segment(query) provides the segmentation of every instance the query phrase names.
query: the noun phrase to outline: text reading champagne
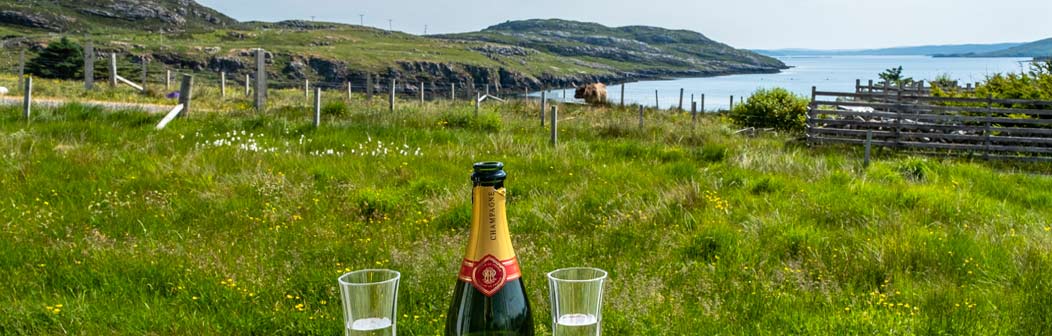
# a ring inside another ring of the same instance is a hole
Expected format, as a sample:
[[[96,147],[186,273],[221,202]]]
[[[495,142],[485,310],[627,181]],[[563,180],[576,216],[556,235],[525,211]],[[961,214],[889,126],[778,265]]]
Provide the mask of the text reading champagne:
[[[519,335],[530,336],[534,334],[532,315],[517,259],[511,242],[505,209],[506,192],[504,182],[507,176],[501,162],[484,162],[474,164],[472,200],[472,220],[468,245],[460,269],[452,303],[447,317],[446,336],[476,335]]]

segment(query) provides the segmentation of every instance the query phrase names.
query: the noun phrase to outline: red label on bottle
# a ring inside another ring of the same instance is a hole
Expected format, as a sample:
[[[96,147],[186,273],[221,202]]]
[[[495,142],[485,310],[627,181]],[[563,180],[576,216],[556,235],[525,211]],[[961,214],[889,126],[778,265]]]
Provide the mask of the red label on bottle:
[[[521,277],[521,272],[516,258],[502,261],[491,255],[487,255],[478,261],[463,260],[459,276],[461,280],[472,284],[475,289],[488,297],[491,297],[502,289],[507,282]]]

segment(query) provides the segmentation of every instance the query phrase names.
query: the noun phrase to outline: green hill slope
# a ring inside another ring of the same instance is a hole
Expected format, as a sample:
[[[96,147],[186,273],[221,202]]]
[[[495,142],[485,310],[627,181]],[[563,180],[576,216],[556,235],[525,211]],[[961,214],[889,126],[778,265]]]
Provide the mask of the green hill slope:
[[[710,75],[747,72],[775,72],[787,67],[780,61],[745,50],[740,50],[712,40],[697,32],[640,26],[632,26],[613,28],[594,23],[589,23],[552,19],[540,20],[512,21],[490,27],[480,32],[446,35],[446,38],[491,42],[521,46],[565,56],[582,58],[619,68],[625,68],[653,75]]]
[[[0,24],[11,27],[54,32],[80,33],[130,30],[135,31],[178,31],[190,29],[204,29],[237,25],[237,21],[219,12],[190,0],[150,0],[140,1],[118,0],[85,0],[65,1],[43,0],[27,0],[13,1],[0,1]]]
[[[94,40],[98,54],[117,53],[123,65],[130,65],[145,57],[155,66],[182,71],[203,72],[205,76],[217,76],[221,70],[236,79],[253,71],[252,49],[263,47],[270,53],[269,68],[272,85],[302,85],[304,78],[325,86],[343,86],[348,80],[362,86],[368,73],[407,84],[432,83],[445,87],[450,83],[483,85],[490,84],[517,91],[522,88],[565,87],[578,83],[598,81],[612,83],[640,80],[745,73],[777,72],[786,66],[774,59],[713,41],[698,33],[649,27],[608,28],[597,24],[557,20],[536,20],[505,23],[477,33],[425,37],[346,24],[301,21],[263,22],[239,22],[191,0],[0,0],[0,35],[6,48],[26,48],[31,55],[64,34],[77,41]],[[11,70],[13,59],[0,59],[0,66]]]
[[[981,54],[980,55],[984,57],[1047,57],[1052,56],[1052,38],[1049,38],[1025,44],[1004,50]]]

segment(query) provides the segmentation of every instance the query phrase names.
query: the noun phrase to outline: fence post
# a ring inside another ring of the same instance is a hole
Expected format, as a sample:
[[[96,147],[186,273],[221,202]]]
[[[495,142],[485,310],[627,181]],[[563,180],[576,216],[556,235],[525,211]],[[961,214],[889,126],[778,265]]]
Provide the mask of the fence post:
[[[855,92],[856,94],[861,93],[861,81],[860,79],[856,79],[855,88]]]
[[[18,77],[18,85],[16,90],[21,90],[25,88],[25,49],[21,49],[19,54]]]
[[[390,112],[394,112],[395,104],[395,97],[396,93],[395,93],[397,81],[393,77],[390,81],[389,96],[389,110]]]
[[[990,151],[991,143],[991,123],[993,103],[993,96],[991,93],[987,98],[987,109],[985,115],[986,119],[984,125],[984,159],[989,160]]]
[[[873,92],[873,85],[874,83],[872,79],[870,80],[868,80],[867,91],[870,94],[874,93]]]
[[[425,101],[425,87],[423,82],[422,81],[419,85],[419,94],[420,102],[422,105]]]
[[[895,129],[895,144],[896,148],[901,147],[901,129],[903,109],[902,104],[902,99],[904,87],[903,83],[899,81],[895,105],[896,114]]]
[[[250,91],[250,75],[248,74],[245,75],[244,86],[244,92],[246,97],[250,96],[251,92]]]
[[[490,85],[488,82],[485,86],[485,95],[488,96],[490,95]]]
[[[679,101],[677,110],[679,112],[683,111],[684,90],[685,89],[681,88],[679,96]]]
[[[140,59],[142,64],[141,83],[142,90],[144,94],[147,92],[148,78],[148,69],[149,61],[144,54]]]
[[[314,92],[313,126],[316,128],[320,127],[321,121],[321,99],[322,91],[320,87],[315,87]]]
[[[811,96],[811,102],[809,103],[807,115],[805,122],[805,128],[806,126],[805,134],[807,138],[807,142],[810,143],[812,142],[812,133],[815,126],[815,119],[817,118],[817,114],[818,106],[816,102],[817,100],[817,87],[812,85]]]
[[[24,88],[23,116],[27,122],[30,120],[31,113],[32,93],[32,76],[24,78]]]
[[[540,114],[540,120],[542,128],[544,127],[545,123],[546,101],[546,91],[542,91],[541,93]]]
[[[365,87],[366,92],[366,96],[367,100],[372,100],[373,94],[373,88],[374,90],[373,83],[371,73],[367,73],[366,76],[366,89]]]
[[[348,100],[352,100],[353,96],[352,82],[350,81],[346,81],[347,89],[347,98]]]
[[[256,77],[255,100],[255,106],[258,113],[265,113],[267,92],[267,80],[265,56],[265,50],[261,48],[256,50],[256,65],[257,69]]]
[[[659,94],[658,90],[655,90],[655,108],[658,110],[660,110],[659,96]]]
[[[309,99],[310,97],[309,93],[310,89],[310,83],[309,79],[304,79],[304,92],[305,98]]]
[[[706,112],[705,111],[705,94],[701,94],[700,99],[700,107],[699,111],[702,113]]]
[[[91,41],[86,41],[84,48],[84,84],[86,90],[92,90],[94,87],[94,66],[95,56],[93,42]]]
[[[179,103],[184,106],[180,116],[187,117],[190,111],[192,96],[193,76],[186,74],[182,74],[182,81],[180,90]]]
[[[639,126],[641,129],[644,128],[644,109],[645,109],[643,105],[640,105],[639,108]]]
[[[567,101],[566,93],[566,89],[564,87],[562,90],[562,101],[565,102]]]
[[[171,77],[172,79],[171,71],[170,69],[166,69],[165,89],[167,92],[167,90],[171,90]]]
[[[550,121],[551,129],[551,144],[553,147],[557,147],[558,141],[558,106],[554,104],[551,108],[551,123]]]
[[[734,105],[735,101],[734,102],[734,97],[732,94],[730,97],[730,103],[728,111],[732,111],[734,109]]]
[[[883,102],[885,103],[889,103],[891,94],[890,93],[890,85],[888,81],[884,81]]]
[[[870,166],[871,152],[872,141],[873,133],[872,129],[868,129],[866,134],[866,138],[864,154],[864,167],[867,168]]]
[[[220,72],[220,88],[221,98],[225,98],[226,96],[226,72],[224,71],[225,72]]]
[[[620,107],[623,108],[625,107],[625,85],[623,82],[620,86]]]
[[[109,84],[111,88],[115,88],[117,85],[117,57],[116,53],[111,53],[109,61]]]
[[[697,110],[698,105],[697,102],[692,102],[692,107],[691,111],[692,119],[692,126],[693,128],[696,124],[698,111]]]
[[[451,102],[455,102],[456,98],[456,83],[450,83],[450,98]]]

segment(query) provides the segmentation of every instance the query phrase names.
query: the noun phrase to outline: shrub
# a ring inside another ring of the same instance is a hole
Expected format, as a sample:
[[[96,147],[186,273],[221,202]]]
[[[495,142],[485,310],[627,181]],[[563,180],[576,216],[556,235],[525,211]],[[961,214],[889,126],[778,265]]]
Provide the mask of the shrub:
[[[321,112],[323,116],[340,117],[346,116],[350,112],[347,104],[341,101],[330,101],[325,103],[322,107]]]
[[[441,118],[440,123],[448,128],[457,128],[474,129],[491,132],[496,132],[502,130],[502,120],[498,114],[490,113],[481,114],[477,117],[468,114],[446,113]]]
[[[730,114],[732,120],[737,124],[748,127],[769,128],[790,131],[801,131],[805,128],[807,110],[810,101],[806,98],[795,95],[783,88],[776,88],[772,89],[762,89],[753,94],[746,102],[735,107]]]
[[[29,61],[26,65],[26,71],[31,74],[44,78],[61,79],[76,79],[82,72],[84,58],[82,47],[64,37],[58,41],[50,43],[39,55]]]

